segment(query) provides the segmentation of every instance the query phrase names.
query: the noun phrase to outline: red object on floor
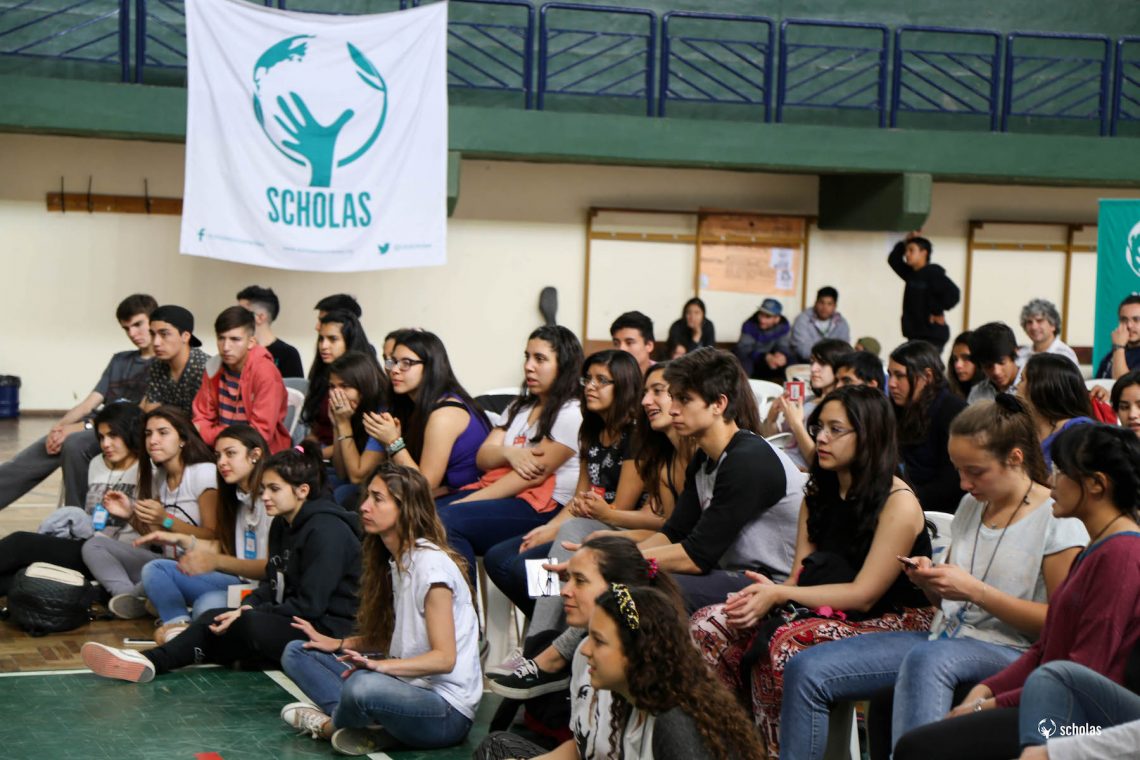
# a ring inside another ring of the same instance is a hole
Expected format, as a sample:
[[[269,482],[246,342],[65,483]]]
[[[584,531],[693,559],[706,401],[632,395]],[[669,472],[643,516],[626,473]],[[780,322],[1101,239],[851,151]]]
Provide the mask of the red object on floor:
[[[206,752],[202,753],[195,753],[195,760],[224,760],[221,755],[216,752]]]

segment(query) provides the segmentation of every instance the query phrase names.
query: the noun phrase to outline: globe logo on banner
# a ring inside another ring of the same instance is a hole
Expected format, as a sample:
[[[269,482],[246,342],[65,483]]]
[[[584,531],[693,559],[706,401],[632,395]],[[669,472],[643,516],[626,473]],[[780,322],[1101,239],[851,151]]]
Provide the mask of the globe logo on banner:
[[[1042,719],[1038,725],[1038,731],[1047,739],[1049,738],[1057,732],[1057,726],[1054,720],[1050,719]]]
[[[1126,238],[1125,256],[1128,264],[1134,274],[1140,277],[1140,222],[1137,222],[1131,229]]]
[[[344,167],[359,159],[375,145],[387,118],[388,98],[387,85],[374,64],[351,42],[342,45],[311,35],[296,35],[281,40],[264,51],[255,64],[253,74],[253,111],[261,130],[280,154],[293,163],[308,168],[308,187],[330,188],[335,169]]]

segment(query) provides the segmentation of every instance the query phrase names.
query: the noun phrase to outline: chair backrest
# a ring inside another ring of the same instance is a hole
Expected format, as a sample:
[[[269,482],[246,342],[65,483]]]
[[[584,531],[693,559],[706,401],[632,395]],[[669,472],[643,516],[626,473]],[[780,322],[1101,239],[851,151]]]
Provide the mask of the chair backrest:
[[[290,378],[283,378],[284,385],[288,388],[295,389],[301,392],[303,395],[307,395],[309,387],[309,380],[305,378],[288,377]]]
[[[284,423],[291,437],[293,437],[300,418],[300,412],[305,400],[305,393],[298,389],[287,385],[286,387],[287,397],[287,408]]]
[[[951,525],[954,516],[949,513],[934,511],[926,511],[925,515],[928,520],[935,525],[938,535],[932,538],[932,561],[937,564],[945,561],[946,552],[951,542]]]
[[[1089,379],[1085,381],[1087,389],[1091,391],[1095,388],[1102,387],[1110,392],[1115,382],[1113,379],[1099,379],[1095,378],[1093,379]]]
[[[811,364],[795,364],[787,367],[785,372],[786,376],[789,380],[799,380],[806,383],[810,380]]]
[[[758,407],[759,413],[762,420],[766,417],[772,404],[775,399],[783,395],[785,389],[780,384],[768,381],[754,379],[750,379],[749,382]]]

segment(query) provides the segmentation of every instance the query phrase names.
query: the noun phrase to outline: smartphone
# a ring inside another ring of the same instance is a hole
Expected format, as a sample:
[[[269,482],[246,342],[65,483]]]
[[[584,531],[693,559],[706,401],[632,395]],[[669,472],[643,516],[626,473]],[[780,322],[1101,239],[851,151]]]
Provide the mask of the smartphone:
[[[896,559],[905,566],[915,570],[919,567],[918,562],[908,557],[900,555],[896,555]]]
[[[795,380],[785,382],[785,392],[789,400],[794,401],[803,401],[804,395],[805,385],[803,381]]]
[[[545,564],[556,564],[557,560],[552,557],[544,559],[528,559],[524,561],[524,565],[528,584],[528,595],[532,598],[559,596],[560,592],[560,579],[558,574],[547,570],[541,567]]]

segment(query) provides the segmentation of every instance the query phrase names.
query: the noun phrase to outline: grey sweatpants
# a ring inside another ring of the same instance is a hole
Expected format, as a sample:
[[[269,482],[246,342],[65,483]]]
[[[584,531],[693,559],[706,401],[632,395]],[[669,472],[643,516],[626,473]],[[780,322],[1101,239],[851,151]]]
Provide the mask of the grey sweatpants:
[[[68,435],[59,454],[49,454],[45,449],[46,437],[40,439],[28,446],[9,461],[0,465],[0,509],[7,507],[49,476],[62,464],[65,495],[64,505],[84,507],[87,488],[89,462],[100,452],[97,437],[93,430],[81,430]]]
[[[121,594],[146,595],[141,580],[143,566],[161,556],[145,548],[136,547],[129,543],[110,538],[101,534],[97,534],[85,542],[81,550],[84,562],[92,576],[113,596]]]

